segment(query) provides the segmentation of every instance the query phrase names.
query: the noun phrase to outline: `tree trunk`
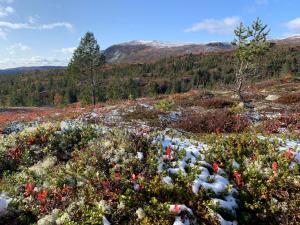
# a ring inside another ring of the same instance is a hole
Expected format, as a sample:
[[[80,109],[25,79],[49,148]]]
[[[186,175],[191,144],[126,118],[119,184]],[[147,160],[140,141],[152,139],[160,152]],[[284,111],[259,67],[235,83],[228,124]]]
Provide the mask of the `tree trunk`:
[[[245,103],[245,99],[243,95],[243,77],[241,75],[237,75],[236,78],[237,79],[236,83],[237,85],[236,92],[238,96],[240,101],[243,103]]]
[[[239,99],[244,106],[245,106],[245,99],[243,93],[243,87],[245,78],[245,74],[244,74],[248,67],[248,63],[243,63],[245,62],[241,61],[239,67],[239,68],[236,72],[236,91],[235,89],[237,96],[238,94]]]
[[[91,75],[92,89],[92,94],[93,104],[95,107],[96,103],[96,87],[94,74],[93,70],[93,66],[91,66],[90,71]]]

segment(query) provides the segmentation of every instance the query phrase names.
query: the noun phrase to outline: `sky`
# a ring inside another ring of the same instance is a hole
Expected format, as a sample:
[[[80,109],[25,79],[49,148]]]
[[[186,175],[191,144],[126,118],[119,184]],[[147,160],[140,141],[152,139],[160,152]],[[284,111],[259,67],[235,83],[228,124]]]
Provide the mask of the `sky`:
[[[269,38],[283,38],[293,35],[300,34],[300,0],[295,0],[0,0],[0,69],[24,66],[67,65],[74,50],[78,45],[82,36],[89,30],[94,33],[102,50],[114,44],[135,40],[156,40],[165,42],[186,43],[204,43],[212,41],[233,41],[233,29],[241,22],[248,25],[259,16],[271,30]]]

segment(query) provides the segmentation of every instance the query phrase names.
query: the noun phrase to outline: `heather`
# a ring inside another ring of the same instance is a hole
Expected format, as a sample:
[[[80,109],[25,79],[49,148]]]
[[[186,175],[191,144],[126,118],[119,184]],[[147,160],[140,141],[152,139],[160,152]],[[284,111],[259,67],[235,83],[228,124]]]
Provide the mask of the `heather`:
[[[217,107],[207,107],[207,98],[228,99],[216,92],[206,93],[196,91],[180,95],[173,95],[123,102],[117,102],[83,108],[76,106],[65,109],[53,108],[51,112],[47,110],[35,114],[34,110],[13,116],[1,123],[2,131],[0,142],[0,193],[1,224],[181,224],[268,224],[299,224],[300,158],[298,124],[299,115],[292,110],[284,114],[279,113],[277,107],[289,108],[281,103],[271,102],[269,107],[253,110],[242,109],[235,105],[219,104],[220,100],[214,101]],[[253,104],[269,104],[269,100],[260,100]]]

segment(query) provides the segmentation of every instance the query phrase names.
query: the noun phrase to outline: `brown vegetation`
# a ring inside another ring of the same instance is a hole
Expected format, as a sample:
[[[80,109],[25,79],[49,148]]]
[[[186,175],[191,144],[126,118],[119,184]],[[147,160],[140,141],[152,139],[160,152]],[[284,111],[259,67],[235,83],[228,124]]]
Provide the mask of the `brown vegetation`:
[[[204,133],[217,132],[215,133],[223,132],[227,133],[236,132],[241,132],[245,130],[249,127],[250,123],[247,118],[240,115],[231,113],[226,110],[222,110],[218,109],[219,110],[208,111],[203,114],[195,113],[183,119],[179,122],[174,125],[175,128],[181,129],[189,132],[198,133]]]
[[[296,93],[287,94],[281,97],[277,100],[278,103],[285,104],[291,104],[300,102],[300,92],[296,92]]]

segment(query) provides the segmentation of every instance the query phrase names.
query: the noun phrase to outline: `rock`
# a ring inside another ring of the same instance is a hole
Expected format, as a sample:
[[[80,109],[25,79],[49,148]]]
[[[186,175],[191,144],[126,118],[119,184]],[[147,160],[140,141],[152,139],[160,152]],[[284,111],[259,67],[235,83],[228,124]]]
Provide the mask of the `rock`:
[[[262,119],[262,115],[259,113],[255,111],[251,111],[253,112],[247,112],[243,114],[244,116],[248,118],[251,122],[256,123],[261,121]]]
[[[182,114],[181,112],[177,112],[173,111],[174,112],[171,112],[165,115],[161,115],[159,116],[160,120],[160,121],[165,122],[174,122],[178,120],[180,116],[181,118]]]
[[[253,109],[254,108],[252,104],[249,102],[243,103],[245,102],[241,102],[236,106],[239,108]]]
[[[265,99],[269,101],[274,101],[280,98],[280,96],[276,95],[268,95]]]

